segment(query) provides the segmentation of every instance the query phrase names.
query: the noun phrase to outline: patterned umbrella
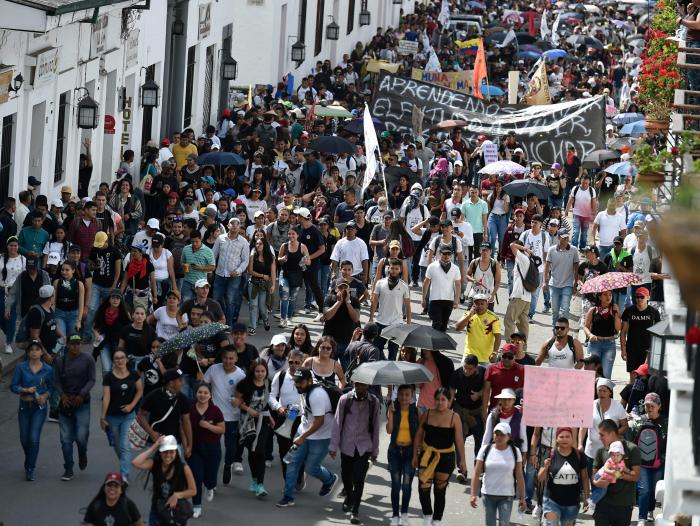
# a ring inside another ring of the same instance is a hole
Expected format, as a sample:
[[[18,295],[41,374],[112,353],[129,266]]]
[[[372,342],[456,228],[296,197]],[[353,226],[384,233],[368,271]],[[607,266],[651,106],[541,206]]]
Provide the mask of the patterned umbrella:
[[[362,364],[352,373],[352,381],[373,385],[396,385],[426,383],[433,379],[433,373],[424,366],[420,364],[401,361],[395,361],[381,360]]]
[[[640,274],[621,272],[609,272],[595,277],[585,282],[580,290],[580,294],[597,293],[624,288],[633,285],[637,285],[641,284],[641,278]]]
[[[173,337],[169,340],[163,342],[160,348],[160,353],[163,354],[176,351],[182,349],[187,349],[194,344],[212,337],[220,332],[228,330],[230,326],[217,322],[186,329]]]
[[[509,175],[522,174],[526,173],[528,169],[517,163],[507,160],[501,160],[489,164],[483,167],[479,172],[481,174],[491,175],[492,174],[504,174]]]

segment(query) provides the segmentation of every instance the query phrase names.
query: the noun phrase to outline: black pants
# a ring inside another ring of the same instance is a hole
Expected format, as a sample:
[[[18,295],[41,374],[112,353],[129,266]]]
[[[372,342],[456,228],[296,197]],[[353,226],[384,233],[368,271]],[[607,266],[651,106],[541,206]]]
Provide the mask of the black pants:
[[[619,506],[611,505],[601,500],[596,506],[595,512],[593,514],[595,526],[629,526],[631,520],[633,508],[632,506]]]
[[[448,329],[447,328],[451,313],[453,309],[454,302],[449,300],[431,300],[429,304],[429,316],[432,321],[432,327],[437,330],[444,332]]]
[[[271,440],[271,435],[272,431],[269,422],[267,418],[263,418],[261,428],[257,440],[256,446],[253,450],[252,444],[247,444],[245,449],[248,449],[248,460],[252,478],[260,484],[263,484],[265,475],[266,465],[265,465],[267,445],[268,440]]]
[[[320,265],[312,265],[303,272],[304,283],[310,288],[314,296],[319,312],[323,312],[324,297],[319,284]]]
[[[357,514],[361,500],[365,482],[365,478],[369,465],[369,451],[361,456],[356,450],[354,456],[345,455],[341,453],[341,476],[346,494],[345,503],[349,505],[353,514]]]
[[[420,267],[419,265],[422,252],[418,250],[418,241],[413,241],[415,249],[415,252],[412,258],[411,267],[411,274],[410,278],[413,283],[419,283],[420,273]]]
[[[473,260],[474,258],[479,257],[480,253],[480,245],[483,240],[483,233],[474,233],[473,235],[474,245],[469,247],[469,261]]]

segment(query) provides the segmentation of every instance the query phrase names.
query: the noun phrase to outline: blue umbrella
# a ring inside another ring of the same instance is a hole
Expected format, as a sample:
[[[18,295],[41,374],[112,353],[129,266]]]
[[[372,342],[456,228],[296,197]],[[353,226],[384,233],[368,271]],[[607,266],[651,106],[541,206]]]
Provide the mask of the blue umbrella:
[[[492,85],[481,85],[481,93],[485,95],[492,96],[501,96],[505,95],[504,90],[496,86]]]
[[[473,0],[471,0],[466,4],[470,7],[478,9],[485,10],[487,6],[484,4],[480,2]]]
[[[518,53],[517,57],[520,59],[524,59],[537,60],[540,58],[541,53],[537,53],[533,51],[525,51]]]
[[[636,113],[621,113],[616,116],[612,118],[612,123],[618,126],[627,124],[642,120],[646,117],[640,113]]]
[[[629,123],[624,125],[620,131],[620,135],[630,135],[636,137],[641,135],[646,132],[644,119],[638,121]]]
[[[246,165],[246,161],[239,155],[231,152],[212,152],[203,155],[198,158],[197,163],[201,166],[209,165],[218,166],[242,166]]]
[[[629,161],[623,161],[611,165],[605,169],[605,172],[622,176],[630,175],[635,176],[637,175],[637,170],[635,166]]]
[[[548,59],[553,60],[566,57],[568,54],[565,50],[561,49],[552,49],[544,52],[543,55]]]

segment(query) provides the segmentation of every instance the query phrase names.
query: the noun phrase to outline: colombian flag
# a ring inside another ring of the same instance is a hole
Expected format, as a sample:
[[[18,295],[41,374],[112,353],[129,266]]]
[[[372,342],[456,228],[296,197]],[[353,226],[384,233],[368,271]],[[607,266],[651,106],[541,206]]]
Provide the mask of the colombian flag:
[[[460,41],[462,40],[455,41],[455,44],[458,48],[459,52],[463,54],[474,55],[477,53],[480,41],[481,40],[477,38],[472,40]]]

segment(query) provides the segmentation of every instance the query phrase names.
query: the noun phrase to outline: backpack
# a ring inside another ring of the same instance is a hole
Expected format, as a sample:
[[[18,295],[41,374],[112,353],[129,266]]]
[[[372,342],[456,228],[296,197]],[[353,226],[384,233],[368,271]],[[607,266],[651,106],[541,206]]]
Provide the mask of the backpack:
[[[574,208],[575,204],[575,198],[576,194],[580,187],[580,185],[577,185],[572,188],[571,194],[572,204],[571,208]],[[589,193],[592,201],[594,198],[594,192],[592,186],[589,186]]]
[[[524,289],[529,292],[534,292],[540,287],[540,275],[538,267],[540,258],[535,256],[527,256],[529,261],[529,266],[524,277],[516,261],[516,266],[522,281]]]
[[[473,276],[476,269],[476,265],[478,265],[480,260],[480,258],[475,258],[469,263],[468,268],[472,268],[472,264],[474,266],[471,274],[468,275]],[[490,269],[492,274],[495,280],[496,272],[496,261],[494,258],[490,258]]]
[[[575,358],[574,338],[570,335],[568,336],[567,337],[567,342],[568,346]],[[549,350],[553,347],[556,340],[557,339],[553,337],[548,340],[546,344],[546,351],[549,352]]]
[[[518,455],[515,445],[511,439],[508,444],[513,455],[514,461],[513,475],[514,481],[514,486],[517,494],[517,477],[516,473],[518,460],[517,461]],[[493,446],[493,443],[487,446],[484,453],[483,466],[483,475],[485,475],[486,469],[486,461],[489,454]]]
[[[442,236],[441,234],[434,239],[430,248],[434,254],[437,254],[439,246],[443,244],[441,240]],[[456,261],[457,253],[457,239],[455,235],[452,235],[451,245],[453,256]]]
[[[642,424],[637,434],[637,440],[636,444],[640,452],[641,462],[641,467],[648,468],[657,468],[661,466],[661,445],[662,439],[659,430],[659,426],[648,420]]]
[[[43,308],[37,304],[33,304],[30,308],[26,315],[22,319],[16,334],[15,340],[18,347],[26,345],[30,338],[29,333],[29,329],[27,324],[27,320],[31,311],[36,308],[40,312],[41,318],[41,322],[40,329],[43,325],[45,320],[45,312]]]
[[[377,409],[378,400],[376,396],[371,393],[368,393],[368,398],[370,406],[369,413],[368,431],[371,436],[373,436],[374,426],[374,420],[373,416]],[[346,403],[344,407],[340,428],[343,429],[344,423],[345,418],[350,411],[353,403],[355,399],[355,396],[349,396]]]
[[[522,413],[520,410],[516,410],[513,415],[510,422],[511,432],[511,441],[512,445],[519,447],[523,444],[523,437],[520,436],[520,426],[522,418]],[[500,421],[499,412],[500,412],[498,408],[491,411],[492,422],[494,428]]]
[[[543,254],[545,251],[546,238],[545,237],[546,233],[544,229],[543,228],[541,231],[541,238]],[[529,230],[524,233],[526,234],[525,239],[523,242],[526,245],[529,238],[530,232]]]
[[[335,384],[319,383],[321,384],[313,384],[310,388],[306,395],[306,404],[310,409],[310,404],[309,399],[310,393],[316,388],[321,388],[325,391],[329,398],[331,405],[331,414],[335,414],[338,404],[339,400],[343,393],[339,387]]]

